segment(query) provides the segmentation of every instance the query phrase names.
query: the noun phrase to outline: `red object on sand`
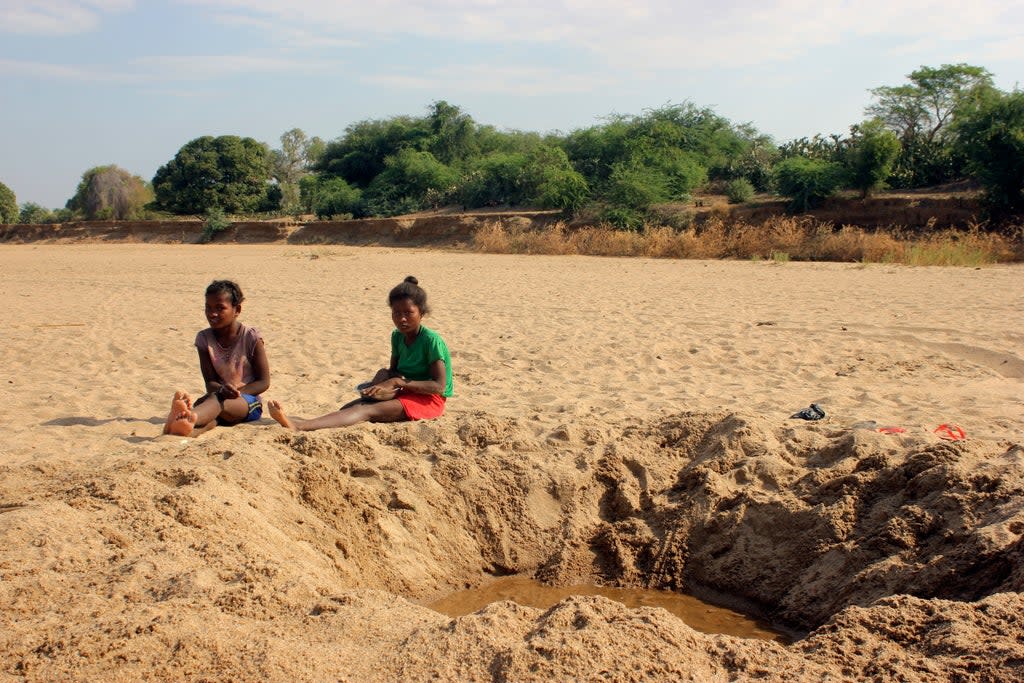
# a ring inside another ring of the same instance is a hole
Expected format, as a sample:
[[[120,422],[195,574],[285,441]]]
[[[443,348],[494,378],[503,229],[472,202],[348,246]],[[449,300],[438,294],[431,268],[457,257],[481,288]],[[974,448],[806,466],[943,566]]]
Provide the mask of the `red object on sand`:
[[[933,432],[941,438],[954,441],[966,439],[966,435],[963,429],[955,424],[949,423],[945,423],[938,426]]]
[[[885,426],[877,429],[877,431],[881,433],[890,434],[905,433],[906,429],[901,427],[895,426]]]

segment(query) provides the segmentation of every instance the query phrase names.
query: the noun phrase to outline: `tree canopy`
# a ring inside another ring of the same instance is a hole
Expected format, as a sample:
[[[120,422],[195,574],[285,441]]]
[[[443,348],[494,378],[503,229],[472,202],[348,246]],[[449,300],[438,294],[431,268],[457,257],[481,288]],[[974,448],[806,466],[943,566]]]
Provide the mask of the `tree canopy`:
[[[993,94],[964,108],[955,128],[958,138],[958,148],[967,160],[968,167],[981,183],[996,211],[1024,211],[1024,92],[1019,91],[1007,94]]]
[[[280,136],[281,148],[271,151],[272,175],[279,185],[282,195],[282,209],[286,211],[296,211],[301,205],[299,182],[310,173],[311,168],[324,152],[325,144],[319,137],[310,138],[300,128],[293,128]]]
[[[0,181],[0,223],[4,224],[17,223],[19,216],[19,211],[15,193],[7,186]]]
[[[93,167],[84,173],[75,194],[66,204],[66,208],[90,220],[98,219],[117,220],[137,218],[153,198],[152,190],[143,179],[115,165]]]
[[[952,138],[948,133],[959,109],[993,91],[992,75],[984,68],[961,63],[931,67],[923,66],[907,76],[909,83],[897,86],[883,86],[870,90],[877,101],[867,107],[866,114],[879,119],[900,138],[901,151],[893,170],[893,180],[898,186],[911,187],[941,183],[957,179],[964,171],[962,158],[956,156]]]
[[[908,75],[906,83],[873,88],[868,120],[851,126],[848,134],[817,134],[778,144],[749,123],[734,124],[709,108],[685,102],[648,109],[637,115],[610,114],[601,123],[562,134],[500,129],[479,123],[459,107],[443,100],[432,102],[421,115],[354,122],[329,143],[295,128],[282,133],[278,150],[250,138],[203,136],[189,142],[153,176],[154,208],[200,215],[216,207],[231,213],[263,211],[315,212],[319,217],[393,215],[458,203],[465,207],[524,206],[559,209],[632,228],[665,215],[656,205],[684,202],[695,192],[727,193],[731,201],[747,201],[756,192],[776,191],[790,198],[793,211],[809,208],[839,188],[858,189],[864,197],[884,187],[921,187],[973,177],[982,183],[991,202],[1007,208],[1020,206],[1017,93],[1002,93],[993,86],[992,75],[984,68],[961,63],[919,68]],[[67,209],[89,217],[128,217],[128,205],[139,207],[139,180],[112,166],[89,169]]]
[[[199,214],[217,206],[230,214],[276,209],[280,202],[280,190],[270,184],[271,172],[271,156],[268,146],[251,138],[227,135],[217,137],[205,136],[192,140],[181,148],[173,159],[159,169],[153,179],[157,207],[179,214]]]

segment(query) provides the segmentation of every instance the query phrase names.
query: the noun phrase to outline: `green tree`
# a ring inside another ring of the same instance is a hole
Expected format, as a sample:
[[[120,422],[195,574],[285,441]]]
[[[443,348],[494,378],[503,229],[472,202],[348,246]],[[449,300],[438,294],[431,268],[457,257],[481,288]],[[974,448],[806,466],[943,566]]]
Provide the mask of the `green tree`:
[[[404,149],[386,160],[384,171],[374,178],[364,193],[365,211],[370,215],[388,216],[414,212],[430,207],[437,207],[453,195],[459,183],[458,173],[439,161],[429,152]]]
[[[615,165],[623,162],[629,158],[630,152],[628,137],[630,130],[630,122],[626,117],[619,116],[611,118],[606,124],[571,132],[563,141],[562,146],[575,169],[593,186],[601,185],[609,178]]]
[[[771,137],[760,133],[750,124],[743,124],[736,127],[736,132],[742,141],[742,149],[728,160],[715,171],[723,179],[735,180],[744,179],[757,191],[766,191],[771,188],[772,176],[772,169],[780,156],[780,150]]]
[[[984,187],[988,200],[997,212],[1018,212],[1024,210],[1024,92],[1018,91],[1006,94],[991,94],[987,97],[963,108],[955,126],[958,148],[967,160],[969,171]]]
[[[430,108],[428,119],[431,136],[427,143],[427,151],[431,152],[435,158],[445,164],[451,165],[455,162],[464,160],[476,155],[478,148],[476,142],[476,126],[472,118],[458,107],[442,100],[433,103]]]
[[[219,207],[230,214],[275,209],[275,200],[280,201],[279,189],[271,185],[271,156],[268,146],[253,139],[230,136],[205,136],[194,139],[182,147],[171,161],[159,168],[153,180],[157,207],[179,214],[203,214],[210,208]]]
[[[560,209],[569,214],[577,212],[588,201],[590,189],[584,177],[573,168],[564,151],[560,148],[549,145],[538,145],[527,157],[524,180],[525,203],[539,208],[552,209]]]
[[[589,196],[589,188],[584,178],[572,166],[563,150],[559,147],[537,142],[527,152],[494,152],[472,163],[458,192],[464,205],[475,207],[501,205],[527,205],[539,208],[557,208],[571,213],[579,209]]]
[[[802,212],[815,207],[836,191],[842,182],[843,176],[842,166],[835,162],[809,159],[802,157],[792,157],[779,162],[774,169],[775,186],[779,194],[790,198],[790,211]]]
[[[19,217],[18,222],[22,224],[42,224],[54,222],[54,212],[36,203],[28,202],[22,205]]]
[[[153,199],[153,192],[144,180],[115,165],[93,167],[85,171],[73,197],[67,201],[66,208],[88,220],[124,220],[138,218]]]
[[[647,165],[631,164],[620,164],[613,169],[604,197],[611,204],[638,212],[646,212],[653,204],[668,201],[671,197],[669,179],[657,169]]]
[[[387,120],[374,120],[358,122],[347,127],[342,137],[328,143],[313,169],[327,175],[339,177],[358,187],[365,188],[385,170],[387,160],[403,150],[423,150],[430,138],[432,133],[426,120],[400,115]]]
[[[474,160],[468,170],[459,191],[459,196],[463,204],[469,207],[478,207],[504,205],[517,205],[525,200],[524,187],[528,157],[525,153],[493,152],[485,156]]]
[[[870,91],[879,100],[867,108],[868,114],[880,119],[903,139],[921,134],[929,142],[934,141],[951,122],[957,108],[965,98],[971,98],[993,87],[991,73],[983,68],[962,63],[954,65],[945,64],[937,68],[923,66],[907,76],[911,84],[893,87],[883,86]]]
[[[0,182],[0,224],[16,223],[19,217],[19,211],[15,193],[6,185]]]
[[[362,193],[359,189],[351,186],[342,178],[326,177],[319,180],[312,189],[312,196],[310,200],[311,209],[315,212],[318,218],[327,219],[337,216],[356,215],[361,212]]]
[[[272,175],[277,181],[282,193],[281,206],[287,213],[299,209],[301,205],[299,183],[303,177],[309,174],[311,166],[317,161],[318,155],[322,154],[325,146],[322,140],[317,137],[309,138],[300,128],[293,128],[280,136],[281,148],[271,151]]]
[[[851,128],[851,140],[846,156],[846,164],[850,185],[861,192],[862,198],[866,198],[872,192],[884,188],[887,180],[892,172],[901,148],[900,142],[895,133],[887,129],[881,119],[874,119]]]
[[[901,186],[920,186],[955,180],[962,171],[963,160],[956,155],[952,138],[948,133],[959,109],[972,101],[982,98],[994,90],[991,74],[984,68],[961,63],[931,67],[923,66],[907,76],[909,83],[898,86],[883,86],[870,90],[877,101],[866,108],[868,116],[881,119],[887,127],[896,133],[901,143],[901,152],[894,169],[894,181]]]

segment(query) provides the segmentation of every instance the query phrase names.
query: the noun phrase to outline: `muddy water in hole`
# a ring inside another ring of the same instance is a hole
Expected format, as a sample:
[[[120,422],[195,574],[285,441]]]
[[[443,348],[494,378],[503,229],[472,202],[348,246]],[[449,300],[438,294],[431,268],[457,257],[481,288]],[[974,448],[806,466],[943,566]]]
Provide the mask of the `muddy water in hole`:
[[[706,603],[692,596],[670,591],[634,588],[615,588],[589,585],[561,586],[548,586],[528,577],[510,576],[496,579],[476,588],[455,592],[426,606],[452,617],[470,614],[493,602],[510,600],[522,605],[545,609],[572,595],[602,596],[631,607],[660,607],[677,616],[693,629],[710,634],[724,634],[738,637],[772,640],[782,643],[791,642],[792,638],[759,621],[734,611]]]

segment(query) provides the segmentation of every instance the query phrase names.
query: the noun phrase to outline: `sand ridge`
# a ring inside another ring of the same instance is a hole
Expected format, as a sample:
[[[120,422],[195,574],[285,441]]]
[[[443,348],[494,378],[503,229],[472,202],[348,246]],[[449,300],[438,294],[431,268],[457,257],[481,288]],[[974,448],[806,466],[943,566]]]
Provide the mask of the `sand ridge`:
[[[597,679],[764,680],[1007,680],[1024,676],[1021,633],[1024,451],[1020,446],[1022,337],[1011,322],[1021,307],[1018,266],[964,270],[830,264],[786,264],[483,256],[414,250],[232,246],[43,245],[0,248],[0,296],[9,318],[0,396],[7,408],[0,457],[0,671],[24,679],[503,680]],[[263,330],[274,376],[269,393],[303,415],[347,401],[355,384],[387,359],[387,289],[414,273],[432,296],[434,326],[452,347],[457,390],[443,419],[293,435],[266,421],[187,439],[158,435],[171,391],[200,383],[191,339],[202,324],[201,289],[214,277],[235,277],[247,293],[243,319]],[[454,621],[417,603],[508,572],[529,572],[552,582],[693,587],[727,595],[809,635],[790,646],[700,634],[659,609],[630,610],[599,597],[571,598],[545,612],[504,602]],[[964,426],[968,441],[945,442],[930,430],[948,420]],[[815,423],[787,419],[812,400],[830,413]],[[890,436],[852,426],[869,418],[908,428]]]

